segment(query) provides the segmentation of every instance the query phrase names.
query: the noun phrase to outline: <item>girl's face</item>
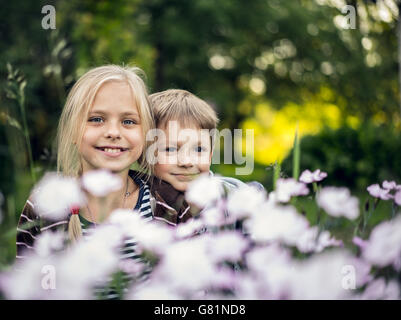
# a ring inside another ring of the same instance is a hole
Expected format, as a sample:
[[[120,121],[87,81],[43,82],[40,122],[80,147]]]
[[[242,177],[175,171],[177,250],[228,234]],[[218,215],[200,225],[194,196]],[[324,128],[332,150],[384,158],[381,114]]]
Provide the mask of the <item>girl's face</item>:
[[[86,126],[80,147],[80,153],[82,164],[83,172],[96,169],[107,169],[115,173],[118,173],[129,169],[132,164],[137,161],[142,153],[144,146],[144,139],[141,121],[138,110],[133,97],[131,89],[127,83],[121,82],[114,81],[106,83],[98,90],[86,121]]]

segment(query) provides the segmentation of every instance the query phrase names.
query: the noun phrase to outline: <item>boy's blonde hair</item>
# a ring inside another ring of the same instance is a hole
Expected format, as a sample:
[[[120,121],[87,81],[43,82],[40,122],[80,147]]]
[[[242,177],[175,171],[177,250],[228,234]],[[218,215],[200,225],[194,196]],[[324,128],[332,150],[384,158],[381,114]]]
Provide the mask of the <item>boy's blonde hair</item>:
[[[107,82],[115,81],[127,83],[130,87],[140,116],[142,127],[143,137],[146,137],[146,133],[155,127],[152,111],[149,105],[148,95],[146,86],[141,77],[145,75],[140,68],[114,65],[107,65],[91,69],[78,79],[70,91],[65,105],[60,118],[57,134],[57,172],[62,172],[63,175],[77,177],[82,174],[81,160],[79,155],[79,151],[88,116],[98,90]],[[74,214],[71,218],[68,226],[70,238],[73,241],[82,235],[82,232],[78,215]],[[143,153],[137,161],[144,172],[152,173],[152,168],[145,158],[147,148],[151,142],[145,141]]]
[[[207,129],[211,130],[216,129],[219,121],[216,113],[210,105],[195,95],[185,90],[175,89],[170,89],[168,90],[156,93],[150,95],[149,98],[155,119],[156,125],[159,128],[165,126],[169,121],[174,120],[180,122],[182,125],[187,126],[195,124],[201,128],[199,129]]]

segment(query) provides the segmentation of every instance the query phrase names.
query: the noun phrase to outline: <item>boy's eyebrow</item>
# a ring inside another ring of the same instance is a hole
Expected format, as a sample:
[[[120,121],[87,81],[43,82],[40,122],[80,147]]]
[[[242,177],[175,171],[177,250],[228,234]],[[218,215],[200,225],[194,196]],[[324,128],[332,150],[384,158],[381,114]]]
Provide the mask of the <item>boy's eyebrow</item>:
[[[169,145],[177,145],[175,146],[180,147],[189,142],[186,140],[179,140],[177,141],[176,139],[170,140],[167,137],[166,142],[166,144]],[[197,141],[192,141],[191,144],[193,145],[202,146],[206,143],[202,143],[205,142],[200,139],[197,139]]]

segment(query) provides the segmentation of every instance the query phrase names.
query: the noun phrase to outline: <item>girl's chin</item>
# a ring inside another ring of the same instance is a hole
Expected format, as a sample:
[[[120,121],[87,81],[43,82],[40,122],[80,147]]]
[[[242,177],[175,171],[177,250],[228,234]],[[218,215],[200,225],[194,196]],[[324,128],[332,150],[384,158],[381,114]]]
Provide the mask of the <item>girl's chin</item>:
[[[91,169],[92,170],[101,170],[101,169],[110,171],[111,172],[116,174],[120,173],[124,171],[128,171],[130,167],[130,164],[129,166],[125,165],[126,166],[120,165],[104,165],[100,166],[96,166]]]

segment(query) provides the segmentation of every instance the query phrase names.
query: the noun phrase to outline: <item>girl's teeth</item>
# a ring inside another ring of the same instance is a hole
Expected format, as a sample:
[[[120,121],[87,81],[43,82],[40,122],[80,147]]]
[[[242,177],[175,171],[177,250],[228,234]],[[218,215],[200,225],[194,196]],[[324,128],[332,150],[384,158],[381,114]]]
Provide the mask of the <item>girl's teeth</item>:
[[[105,152],[112,153],[117,153],[121,151],[121,149],[117,149],[105,148],[105,150],[104,148]]]

